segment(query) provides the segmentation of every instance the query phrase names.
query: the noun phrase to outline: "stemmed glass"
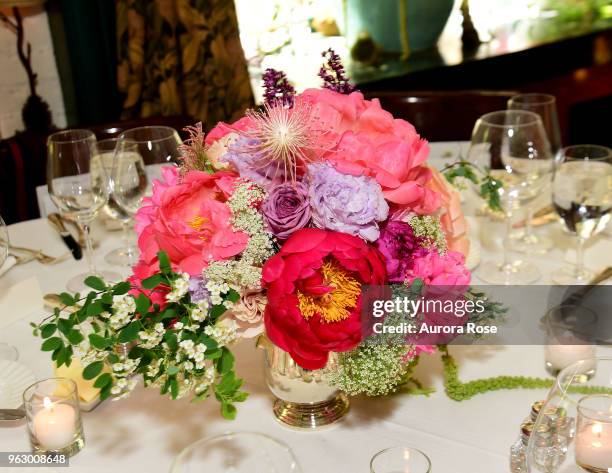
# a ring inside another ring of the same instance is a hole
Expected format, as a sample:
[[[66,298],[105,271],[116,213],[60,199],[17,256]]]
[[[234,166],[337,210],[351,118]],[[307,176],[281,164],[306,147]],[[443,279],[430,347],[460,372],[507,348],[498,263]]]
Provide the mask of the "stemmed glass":
[[[577,241],[576,264],[572,266],[566,266],[554,272],[552,278],[555,283],[564,285],[585,284],[593,277],[593,273],[584,267],[584,246],[587,240],[604,229],[612,217],[612,149],[603,146],[591,145],[577,145],[565,148],[561,151],[558,164],[555,170],[553,184],[553,201],[555,209],[565,223],[567,230],[575,236]]]
[[[114,192],[112,192],[113,184],[112,180],[114,172],[114,166],[118,163],[123,162],[122,155],[116,156],[117,145],[119,140],[116,138],[110,138],[104,140],[98,141],[98,150],[100,154],[100,158],[107,175],[111,180],[110,184],[111,190],[107,204],[104,207],[104,211],[108,217],[121,223],[122,228],[123,246],[115,249],[105,255],[105,260],[110,264],[122,266],[131,266],[137,262],[137,248],[130,241],[130,235],[131,223],[133,222],[132,215],[126,212],[116,201]],[[129,167],[121,170],[127,172],[126,179],[129,179],[131,175]]]
[[[504,236],[503,262],[499,263],[488,262],[483,264],[479,273],[479,278],[488,283],[512,285],[528,284],[537,280],[540,276],[540,272],[534,264],[519,260],[511,261],[509,255],[509,237],[512,227],[511,219],[513,212],[537,197],[546,183],[550,181],[553,164],[553,155],[540,117],[533,112],[512,110],[487,113],[477,121],[473,131],[471,145],[466,159],[481,170],[488,169],[493,178],[503,185],[498,191],[506,222],[506,230]]]
[[[4,221],[0,215],[0,269],[8,257],[9,245],[8,230]]]
[[[133,217],[139,208],[143,198],[150,189],[149,182],[161,177],[161,170],[163,166],[177,164],[181,140],[177,132],[173,128],[162,126],[146,126],[127,130],[120,135],[117,142],[111,176],[111,194],[114,201],[129,218]],[[136,259],[136,250],[134,249],[130,258],[133,263]]]
[[[431,462],[427,455],[421,451],[415,448],[406,446],[399,446],[386,449],[379,452],[373,456],[370,462],[370,473],[391,473],[400,472],[423,473],[431,473]]]
[[[551,152],[556,156],[561,147],[561,137],[555,97],[551,95],[539,93],[528,93],[514,96],[509,100],[507,108],[510,110],[524,110],[533,112],[538,114],[542,120],[551,148]],[[539,236],[534,233],[532,223],[534,208],[533,204],[526,206],[526,222],[524,234],[518,239],[512,242],[512,249],[520,252],[529,253],[544,253],[551,249],[554,245],[552,240],[545,236]]]
[[[77,292],[81,291],[86,287],[83,282],[86,277],[94,275],[109,281],[117,280],[120,276],[116,273],[96,271],[93,261],[93,253],[89,227],[99,211],[106,203],[108,199],[108,179],[106,175],[98,153],[95,136],[90,130],[75,129],[58,132],[50,135],[47,141],[47,183],[50,197],[64,217],[74,220],[81,228],[85,236],[86,246],[85,253],[88,266],[88,272],[74,277],[70,279],[67,286],[70,291]]]

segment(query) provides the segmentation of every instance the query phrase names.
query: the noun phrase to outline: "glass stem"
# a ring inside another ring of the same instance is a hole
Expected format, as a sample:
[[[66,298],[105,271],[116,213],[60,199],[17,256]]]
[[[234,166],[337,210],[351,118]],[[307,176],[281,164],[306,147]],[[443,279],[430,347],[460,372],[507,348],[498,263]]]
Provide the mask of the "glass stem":
[[[525,235],[525,239],[527,240],[531,240],[533,235],[533,230],[532,221],[534,212],[532,206],[528,206],[527,209],[526,216]]]
[[[89,274],[96,275],[96,270],[93,261],[93,249],[90,232],[90,223],[83,223],[81,224],[85,239],[85,256],[88,267]]]
[[[512,230],[512,212],[507,210],[504,214],[506,227],[505,232],[503,239],[503,250],[502,271],[506,272],[510,272],[510,265],[511,267],[509,250],[510,242],[510,237]]]
[[[125,252],[128,257],[131,256],[131,247],[129,243],[129,220],[123,220],[122,223],[122,233],[124,248],[125,248]]]
[[[578,235],[576,250],[576,267],[575,265],[576,277],[577,279],[581,279],[584,271],[584,249],[585,239],[579,236]]]

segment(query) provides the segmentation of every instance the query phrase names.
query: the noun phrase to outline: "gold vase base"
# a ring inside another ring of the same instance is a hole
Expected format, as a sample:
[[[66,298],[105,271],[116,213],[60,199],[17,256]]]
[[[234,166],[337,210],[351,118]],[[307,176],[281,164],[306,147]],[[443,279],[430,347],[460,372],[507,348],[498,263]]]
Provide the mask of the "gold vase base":
[[[590,473],[609,473],[612,469],[612,467],[608,468],[603,468],[587,465],[577,461],[577,465],[582,469]]]
[[[274,402],[273,411],[276,418],[282,425],[293,429],[314,431],[330,427],[344,417],[347,413],[349,409],[349,399],[344,393],[340,393],[331,399],[323,402],[313,403],[293,403],[278,399]]]

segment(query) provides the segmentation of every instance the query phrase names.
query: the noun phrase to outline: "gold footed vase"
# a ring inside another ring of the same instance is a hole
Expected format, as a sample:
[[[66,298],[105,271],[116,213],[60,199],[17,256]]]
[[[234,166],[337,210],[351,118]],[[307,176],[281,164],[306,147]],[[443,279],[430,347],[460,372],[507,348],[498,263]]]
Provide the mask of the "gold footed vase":
[[[289,428],[312,431],[331,426],[343,418],[349,410],[349,401],[346,395],[325,382],[323,375],[323,370],[306,370],[297,365],[290,355],[274,345],[267,339],[262,337],[257,344],[265,350],[265,379],[270,390],[275,397],[273,412],[278,421]],[[337,359],[335,354],[330,353],[329,361],[325,368],[333,366]]]

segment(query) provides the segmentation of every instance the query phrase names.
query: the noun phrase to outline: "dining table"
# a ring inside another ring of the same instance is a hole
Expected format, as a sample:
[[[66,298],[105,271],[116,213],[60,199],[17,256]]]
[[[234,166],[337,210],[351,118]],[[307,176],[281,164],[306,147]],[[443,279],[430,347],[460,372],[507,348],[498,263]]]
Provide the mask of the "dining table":
[[[433,390],[428,396],[401,392],[381,398],[354,397],[349,412],[343,420],[325,429],[313,432],[288,429],[276,420],[272,411],[273,398],[264,381],[263,353],[252,339],[239,342],[235,347],[237,374],[245,380],[245,390],[250,393],[246,401],[239,404],[235,421],[221,418],[219,404],[213,400],[194,404],[187,399],[173,400],[139,384],[127,399],[104,401],[92,411],[82,413],[85,448],[70,460],[70,472],[168,472],[180,451],[197,440],[226,432],[247,431],[264,433],[283,441],[292,449],[304,473],[356,473],[369,471],[370,457],[384,448],[400,445],[414,446],[429,455],[434,473],[488,473],[509,471],[509,449],[519,436],[520,425],[529,414],[532,402],[546,398],[546,389],[503,390],[484,393],[462,401],[452,400],[445,394],[440,353],[423,354],[414,375],[422,385]],[[38,380],[54,376],[49,352],[40,351],[41,339],[32,335],[32,326],[50,314],[41,301],[44,294],[65,292],[66,280],[86,268],[85,260],[68,259],[53,265],[46,265],[33,261],[15,266],[0,277],[0,340],[16,347],[19,352],[19,362],[31,369]],[[551,377],[545,370],[543,345],[467,345],[449,347],[459,366],[459,377],[464,381],[500,375]],[[60,237],[45,218],[8,225],[10,243],[17,246],[39,249],[50,255],[59,256],[68,251]],[[546,254],[519,255],[537,264],[543,276],[536,284],[551,285],[550,273],[573,256],[573,239],[557,221],[535,229],[555,240],[555,247]],[[500,259],[499,242],[489,234],[497,231],[477,211],[478,205],[469,206],[472,196],[465,197],[466,214],[470,217],[472,247],[477,257],[473,262],[473,282],[480,283],[478,261]],[[131,269],[105,264],[104,255],[121,244],[121,232],[108,230],[99,222],[95,222],[92,232],[97,245],[94,257],[97,268],[118,271],[127,277]],[[604,232],[589,241],[585,253],[586,265],[596,270],[612,265],[612,237]],[[0,452],[29,452],[30,446],[25,421],[0,426]],[[431,161],[435,167],[443,167],[465,150],[466,143],[432,143]],[[19,284],[27,284],[28,293],[10,307],[2,306],[3,294]],[[598,347],[600,355],[612,355],[612,348]],[[539,319],[544,315],[535,309],[531,317]],[[54,471],[55,466],[34,471]]]

